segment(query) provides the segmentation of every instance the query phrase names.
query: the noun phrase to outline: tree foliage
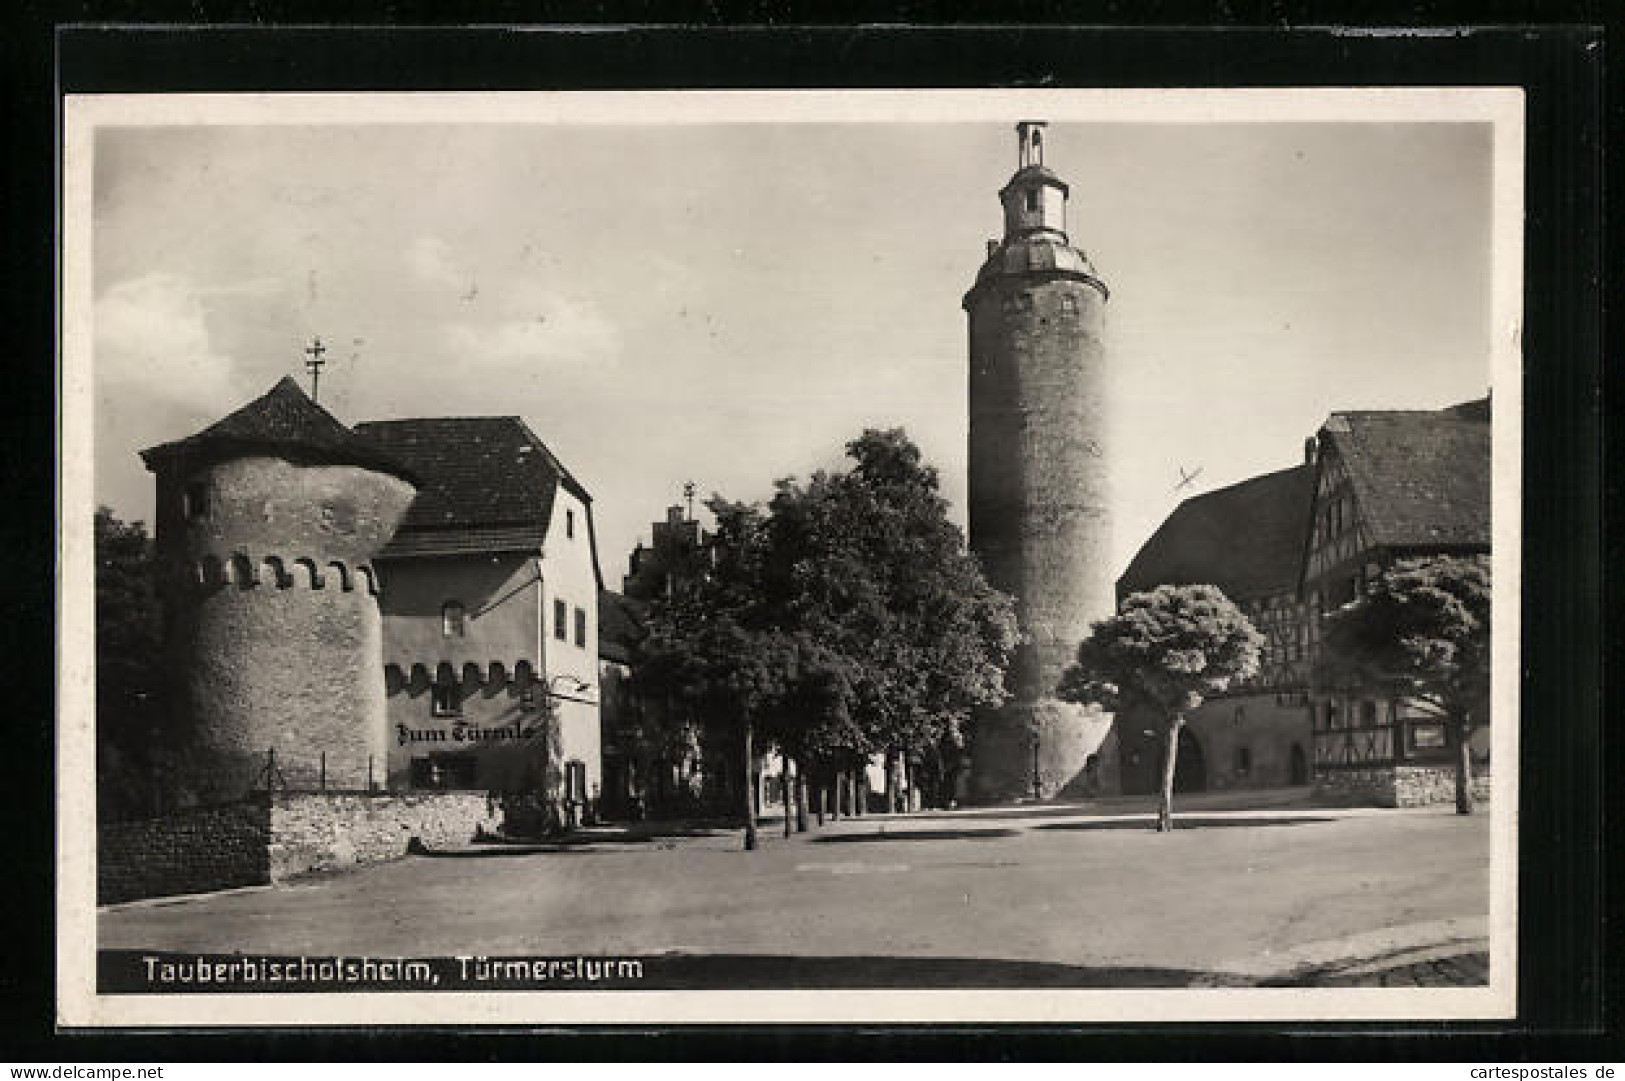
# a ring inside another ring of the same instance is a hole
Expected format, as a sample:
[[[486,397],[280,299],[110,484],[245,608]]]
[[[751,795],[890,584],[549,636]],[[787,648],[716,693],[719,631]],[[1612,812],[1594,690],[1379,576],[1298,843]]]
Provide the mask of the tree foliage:
[[[868,430],[847,445],[850,471],[816,473],[804,483],[781,479],[767,508],[711,500],[717,526],[705,565],[652,603],[639,674],[645,689],[678,695],[769,740],[807,772],[857,769],[870,754],[886,751],[935,762],[942,743],[960,740],[970,710],[1004,701],[1003,670],[1017,639],[1012,600],[989,587],[947,514],[935,471],[901,430]]]
[[[1207,696],[1225,691],[1236,681],[1255,674],[1263,638],[1241,611],[1216,587],[1209,585],[1163,586],[1127,597],[1116,614],[1093,624],[1091,635],[1079,647],[1075,664],[1064,674],[1057,695],[1063,699],[1117,709],[1121,704],[1144,703],[1166,718],[1197,708]]]
[[[97,725],[98,810],[103,818],[137,817],[157,813],[156,773],[161,765],[165,743],[160,728],[164,700],[161,613],[154,583],[152,542],[141,522],[123,523],[105,505],[95,510],[93,529],[95,568],[95,638]]]
[[[1356,600],[1327,615],[1322,628],[1322,651],[1314,673],[1315,682],[1325,688],[1369,691],[1429,706],[1444,718],[1447,738],[1456,755],[1456,810],[1462,814],[1472,814],[1470,738],[1475,727],[1488,723],[1491,670],[1491,570],[1488,556],[1458,557],[1440,556],[1399,560],[1369,583]]]
[[[1144,704],[1166,723],[1161,799],[1157,827],[1162,832],[1172,829],[1172,793],[1179,737],[1185,713],[1198,707],[1207,696],[1219,693],[1256,672],[1263,639],[1243,613],[1216,587],[1209,585],[1163,586],[1127,597],[1116,614],[1093,624],[1090,636],[1079,645],[1076,662],[1063,675],[1057,694],[1061,699],[1115,709],[1132,704]]]
[[[1356,600],[1327,615],[1322,630],[1322,656],[1314,675],[1322,686],[1371,690],[1428,704],[1448,717],[1477,724],[1486,721],[1490,679],[1490,630],[1491,574],[1488,556],[1416,558],[1398,561],[1369,583]]]

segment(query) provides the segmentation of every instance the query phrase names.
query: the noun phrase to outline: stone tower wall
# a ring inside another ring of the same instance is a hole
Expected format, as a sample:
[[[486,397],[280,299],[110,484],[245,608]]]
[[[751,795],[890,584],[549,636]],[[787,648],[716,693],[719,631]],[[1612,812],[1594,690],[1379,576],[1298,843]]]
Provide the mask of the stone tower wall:
[[[1015,274],[984,280],[967,299],[970,330],[969,522],[971,547],[980,555],[990,583],[1016,597],[1018,618],[1026,638],[1006,677],[1011,703],[979,724],[973,749],[972,797],[987,800],[1033,795],[1035,775],[1042,795],[1054,795],[1080,776],[1105,727],[1098,714],[1053,699],[1055,685],[1093,621],[1111,613],[1114,605],[1108,512],[1103,291],[1090,281],[1067,275]]]
[[[201,803],[237,799],[264,782],[269,750],[274,750],[279,785],[359,790],[367,787],[369,759],[375,781],[385,777],[385,703],[377,577],[369,560],[390,537],[414,496],[413,486],[391,475],[354,466],[298,463],[277,457],[255,456],[230,459],[158,478],[159,557],[165,584],[167,635],[179,740],[187,751],[190,795]],[[187,517],[182,494],[201,487],[208,513]]]

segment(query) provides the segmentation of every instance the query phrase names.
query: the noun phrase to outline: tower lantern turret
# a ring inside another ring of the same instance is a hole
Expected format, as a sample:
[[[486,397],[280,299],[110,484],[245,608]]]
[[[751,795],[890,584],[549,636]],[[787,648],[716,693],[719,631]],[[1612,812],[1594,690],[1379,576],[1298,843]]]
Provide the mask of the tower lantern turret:
[[[1009,243],[1035,233],[1050,233],[1066,244],[1066,207],[1069,187],[1044,165],[1043,121],[1022,121],[1016,127],[1018,138],[1018,169],[999,196],[1004,208],[1005,243]]]

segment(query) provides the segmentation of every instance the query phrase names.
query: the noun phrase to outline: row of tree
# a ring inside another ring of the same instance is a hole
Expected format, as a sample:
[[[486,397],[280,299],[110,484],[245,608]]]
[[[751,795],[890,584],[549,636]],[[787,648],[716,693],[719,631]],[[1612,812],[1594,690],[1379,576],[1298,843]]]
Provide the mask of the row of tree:
[[[888,809],[899,806],[898,780],[904,763],[937,801],[946,801],[954,786],[972,711],[999,706],[1005,700],[1004,671],[1018,638],[1012,599],[989,586],[948,514],[936,472],[901,430],[868,430],[845,447],[852,466],[845,472],[817,472],[805,483],[783,479],[767,506],[711,499],[717,529],[709,545],[690,551],[688,565],[669,567],[669,587],[650,607],[637,675],[644,693],[682,702],[721,725],[734,745],[746,849],[756,847],[755,764],[763,752],[777,752],[795,779],[785,810],[799,809],[804,822],[808,785],[820,793],[819,806],[852,807],[861,799],[862,773],[871,756],[885,756]]]

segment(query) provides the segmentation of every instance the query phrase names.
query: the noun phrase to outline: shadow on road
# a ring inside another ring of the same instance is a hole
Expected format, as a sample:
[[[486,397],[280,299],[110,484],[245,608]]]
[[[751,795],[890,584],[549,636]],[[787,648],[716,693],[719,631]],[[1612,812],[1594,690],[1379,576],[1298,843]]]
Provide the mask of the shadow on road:
[[[910,830],[906,831],[819,836],[813,839],[817,843],[861,843],[907,841],[972,840],[987,840],[1018,835],[1018,830],[1004,828],[988,829],[942,830]]]
[[[1183,817],[1175,815],[1174,829],[1235,828],[1300,825],[1336,821],[1332,818],[1323,816],[1229,817]],[[1040,830],[1079,830],[1084,831],[1107,830],[1154,830],[1155,816],[1141,817],[1093,820],[1039,824],[1032,828]]]
[[[763,955],[682,955],[646,959],[643,987],[742,989],[837,989],[1080,988],[1181,988],[1193,986],[1247,985],[1248,981],[1201,971],[1153,967],[1093,967],[1048,962],[969,958],[921,958],[874,956],[807,957]]]

